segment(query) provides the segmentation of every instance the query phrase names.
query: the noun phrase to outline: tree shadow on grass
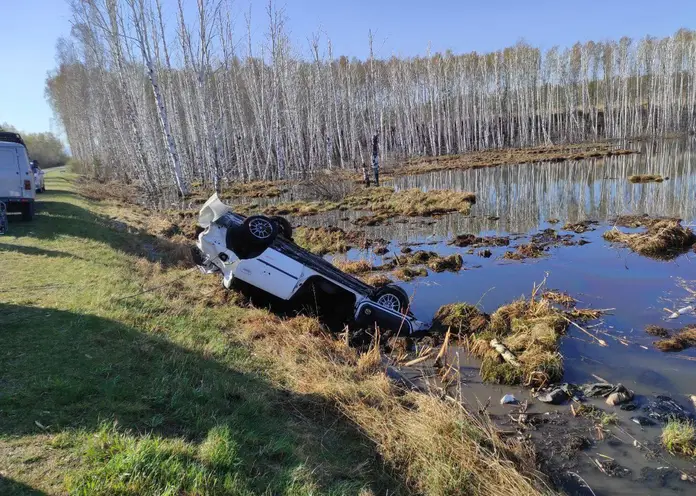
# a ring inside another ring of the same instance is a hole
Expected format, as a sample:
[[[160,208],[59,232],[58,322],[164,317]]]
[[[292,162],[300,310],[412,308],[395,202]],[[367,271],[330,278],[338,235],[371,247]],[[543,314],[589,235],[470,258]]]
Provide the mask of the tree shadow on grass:
[[[12,251],[31,256],[44,256],[58,258],[71,258],[84,260],[83,258],[72,254],[60,251],[14,244],[0,243],[0,252],[5,251]]]
[[[63,196],[67,198],[81,198],[74,193],[62,190],[48,194],[37,202],[35,218],[29,222],[22,221],[19,215],[8,215],[8,232],[5,237],[9,240],[15,237],[30,237],[42,240],[55,240],[62,236],[71,236],[104,243],[118,250],[155,262],[159,262],[164,266],[173,266],[189,260],[191,247],[154,235],[123,222],[114,220],[67,201],[55,201],[56,197]],[[20,247],[13,245],[16,251],[20,251]]]
[[[214,430],[224,429],[234,449],[238,478],[250,481],[249,491],[286,492],[295,479],[298,470],[306,469],[318,487],[331,491],[371,487],[377,494],[398,485],[388,476],[372,443],[320,398],[280,390],[254,375],[237,371],[232,368],[245,360],[247,351],[231,346],[220,356],[209,358],[115,321],[93,316],[57,310],[0,303],[0,437],[65,432],[103,432],[105,427],[117,422],[120,430],[195,443],[204,442]],[[183,459],[190,456],[172,449]],[[353,470],[364,462],[366,469]]]

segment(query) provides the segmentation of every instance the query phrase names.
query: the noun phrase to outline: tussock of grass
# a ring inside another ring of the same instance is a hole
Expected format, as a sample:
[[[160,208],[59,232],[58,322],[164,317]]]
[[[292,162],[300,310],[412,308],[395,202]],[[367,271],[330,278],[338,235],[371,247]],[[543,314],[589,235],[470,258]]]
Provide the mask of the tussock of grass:
[[[402,175],[418,174],[427,172],[443,170],[481,168],[505,165],[545,162],[558,162],[568,160],[579,160],[589,158],[597,158],[607,156],[637,153],[631,150],[614,148],[611,144],[601,143],[584,143],[582,144],[545,146],[527,148],[514,148],[498,150],[488,150],[472,152],[459,155],[448,155],[430,158],[418,158],[410,162],[406,167],[396,169],[391,173]]]
[[[372,274],[364,279],[366,283],[371,285],[375,287],[382,287],[387,285],[393,282],[389,277],[383,274]]]
[[[670,337],[654,342],[654,346],[660,350],[666,352],[675,352],[682,351],[691,347],[696,346],[696,327],[692,326],[688,326],[680,330]]]
[[[566,293],[559,291],[552,290],[548,290],[543,292],[541,296],[542,298],[566,307],[573,307],[577,303],[575,299]]]
[[[405,216],[409,217],[442,215],[454,212],[468,214],[472,205],[476,200],[475,194],[458,192],[450,190],[433,190],[425,192],[418,189],[413,189],[398,191],[384,187],[358,189],[341,200],[333,202],[329,201],[299,201],[268,206],[262,211],[268,215],[285,215],[292,214],[300,216],[306,216],[334,210],[359,210],[370,211],[371,215],[358,219],[356,223],[363,226],[380,224],[391,218],[398,216]]]
[[[607,241],[626,245],[634,251],[642,255],[654,258],[669,260],[675,258],[689,249],[696,241],[696,237],[690,229],[682,226],[680,221],[676,219],[661,219],[648,223],[646,231],[642,233],[625,233],[615,228],[605,232],[603,236]]]
[[[688,456],[693,458],[696,457],[696,427],[692,421],[683,421],[671,419],[663,429],[661,436],[661,442],[670,453]]]
[[[372,264],[368,261],[363,259],[359,260],[353,260],[335,259],[331,261],[335,266],[341,270],[346,273],[355,275],[359,274],[363,274],[372,271],[374,268]]]
[[[460,247],[471,247],[475,248],[493,246],[508,246],[510,242],[509,237],[501,236],[489,236],[481,237],[470,234],[456,235],[456,237],[448,243]]]
[[[563,370],[562,357],[558,351],[560,336],[565,333],[568,324],[561,312],[553,307],[548,300],[532,296],[529,300],[521,299],[499,308],[491,317],[487,327],[473,335],[468,341],[470,351],[482,359],[481,374],[484,380],[497,383],[510,384],[520,383],[537,386],[558,381],[562,378]],[[514,354],[521,366],[517,367],[506,362],[502,358],[488,343],[494,338],[501,342],[508,350]]]
[[[422,267],[417,268],[405,267],[400,267],[392,272],[393,276],[400,280],[405,281],[410,281],[417,277],[425,277],[429,275],[426,269]]]
[[[530,452],[516,441],[504,441],[489,420],[477,416],[459,406],[447,403],[429,395],[401,390],[386,378],[375,347],[365,356],[325,333],[315,320],[301,317],[284,322],[259,310],[247,321],[245,327],[255,334],[258,352],[275,355],[296,390],[330,399],[380,447],[382,457],[391,465],[400,469],[414,492],[433,495],[466,494],[496,495],[509,494],[537,494],[543,486],[535,477]],[[519,469],[530,474],[531,478],[520,476]]]
[[[466,303],[455,303],[441,306],[434,316],[432,326],[433,332],[446,332],[449,328],[453,332],[457,333],[461,335],[466,335],[483,331],[488,326],[489,316],[474,306]]]
[[[504,259],[513,260],[522,260],[528,258],[539,258],[544,256],[544,251],[542,247],[533,242],[527,244],[519,245],[514,252],[506,252],[503,256]]]
[[[320,255],[340,253],[344,253],[354,246],[364,246],[367,242],[364,233],[352,231],[346,231],[337,227],[310,227],[302,226],[295,229],[293,233],[293,240],[300,246],[316,254]]]
[[[576,407],[574,411],[576,415],[586,417],[591,419],[603,426],[613,425],[618,422],[618,415],[615,413],[609,413],[593,405],[584,403]]]
[[[649,325],[645,327],[645,332],[650,335],[663,338],[666,338],[670,336],[670,331],[663,327],[655,325]]]
[[[575,232],[577,234],[581,234],[585,232],[594,230],[594,225],[598,224],[598,222],[590,220],[584,220],[577,222],[572,223],[570,222],[566,223],[562,228],[562,230]]]
[[[645,174],[641,175],[632,175],[628,177],[629,182],[634,183],[660,182],[662,182],[666,179],[660,175],[650,174]]]
[[[442,272],[446,271],[457,272],[462,269],[463,263],[463,257],[459,254],[454,254],[444,257],[438,257],[429,261],[427,266],[431,269],[436,272]]]

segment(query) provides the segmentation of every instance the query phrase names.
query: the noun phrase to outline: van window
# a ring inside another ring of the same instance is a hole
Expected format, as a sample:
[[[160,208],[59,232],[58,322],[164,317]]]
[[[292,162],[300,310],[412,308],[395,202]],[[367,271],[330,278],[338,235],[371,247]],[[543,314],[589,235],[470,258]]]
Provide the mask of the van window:
[[[13,148],[9,149],[5,148],[0,148],[0,168],[10,168],[16,170],[18,167],[16,150]]]

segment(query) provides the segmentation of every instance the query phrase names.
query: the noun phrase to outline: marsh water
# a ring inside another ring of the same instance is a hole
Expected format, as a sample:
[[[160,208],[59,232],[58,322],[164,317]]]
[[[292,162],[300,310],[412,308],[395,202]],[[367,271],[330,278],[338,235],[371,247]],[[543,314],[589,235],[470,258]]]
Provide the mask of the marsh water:
[[[463,271],[436,273],[401,284],[413,297],[413,311],[422,321],[429,321],[440,305],[464,301],[477,304],[487,313],[531,291],[534,285],[545,281],[546,287],[567,292],[580,301],[579,306],[610,310],[601,320],[587,324],[588,330],[609,344],[604,347],[573,326],[560,345],[565,365],[565,381],[576,383],[596,382],[593,374],[611,382],[621,382],[644,398],[657,394],[669,395],[693,412],[688,396],[696,393],[696,349],[664,354],[652,346],[654,338],[644,332],[646,325],[655,324],[674,329],[696,322],[696,316],[690,312],[674,320],[667,320],[670,311],[693,303],[696,292],[696,261],[696,253],[690,252],[670,261],[653,260],[607,242],[601,237],[618,214],[643,214],[681,217],[686,225],[696,222],[696,139],[630,143],[626,146],[642,151],[638,154],[566,162],[514,165],[483,169],[442,171],[394,179],[394,188],[445,189],[476,192],[477,202],[469,216],[456,214],[434,219],[396,219],[387,225],[366,227],[368,237],[388,240],[391,254],[398,253],[403,244],[424,244],[413,249],[428,249],[442,254],[461,253],[465,260]],[[580,472],[597,494],[653,493],[659,488],[688,492],[696,490],[688,483],[661,480],[647,484],[641,470],[644,465],[654,468],[666,461],[648,461],[630,444],[632,436],[647,444],[658,442],[660,427],[642,428],[629,421],[628,412],[621,412],[620,428],[627,437],[623,446],[606,446],[600,451],[611,458],[620,455],[633,474],[620,480],[608,477],[589,465]],[[561,231],[565,221],[598,220],[595,230],[573,235],[590,242],[584,245],[553,247],[543,258],[511,261],[500,258],[509,247],[491,248],[493,255],[488,259],[446,243],[458,234],[511,235],[511,248],[542,229],[551,228]],[[494,404],[509,388],[482,386],[469,372],[474,369],[462,364],[464,382],[459,393],[472,404],[492,395]],[[336,212],[303,220],[304,224],[335,225],[349,229],[358,212]],[[670,179],[660,183],[631,184],[626,177],[635,174],[659,174]],[[369,258],[377,265],[383,260],[369,251],[350,250],[348,258]],[[673,460],[669,463],[683,466],[683,460]],[[529,392],[514,390],[524,398]]]

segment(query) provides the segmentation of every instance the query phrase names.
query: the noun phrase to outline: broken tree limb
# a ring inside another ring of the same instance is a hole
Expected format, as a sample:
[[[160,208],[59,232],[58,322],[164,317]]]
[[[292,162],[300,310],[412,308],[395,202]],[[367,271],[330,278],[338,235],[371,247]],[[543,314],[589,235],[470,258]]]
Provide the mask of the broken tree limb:
[[[490,342],[490,346],[496,350],[502,357],[506,362],[516,367],[520,367],[521,365],[513,353],[506,347],[501,342],[494,338]]]
[[[608,346],[608,344],[604,340],[599,338],[583,328],[574,322],[564,316],[562,316],[563,319],[595,340],[601,345],[599,346]]]
[[[441,361],[447,352],[451,333],[451,328],[448,328],[444,341],[435,359],[434,366],[439,367],[443,366],[443,363]]]
[[[431,355],[429,354],[417,358],[410,361],[402,365],[406,367],[412,366],[425,361],[429,359]]]

